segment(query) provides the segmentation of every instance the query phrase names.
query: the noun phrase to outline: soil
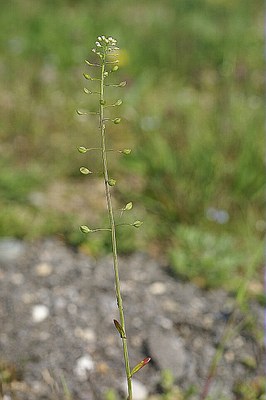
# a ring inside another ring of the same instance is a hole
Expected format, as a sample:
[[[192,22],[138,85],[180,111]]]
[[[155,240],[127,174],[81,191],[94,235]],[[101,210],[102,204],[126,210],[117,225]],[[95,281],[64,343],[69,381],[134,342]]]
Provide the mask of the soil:
[[[4,399],[48,399],[69,399],[68,390],[74,400],[104,400],[106,391],[111,388],[123,395],[125,381],[124,376],[121,340],[113,324],[114,319],[119,319],[115,296],[112,261],[110,256],[97,260],[68,247],[59,240],[49,239],[27,243],[12,239],[0,240],[0,372],[2,376]],[[235,388],[242,382],[253,382],[256,377],[263,375],[263,354],[260,339],[262,331],[263,308],[252,302],[244,313],[237,309],[233,297],[221,290],[204,291],[189,283],[182,282],[171,276],[167,267],[144,253],[136,253],[119,259],[121,278],[121,283],[127,327],[127,335],[132,367],[147,356],[152,358],[151,362],[135,375],[136,400],[160,391],[162,371],[170,370],[176,384],[184,391],[194,391],[192,398],[198,399],[205,385],[211,363],[226,333],[223,355],[209,387],[212,399],[239,399]]]

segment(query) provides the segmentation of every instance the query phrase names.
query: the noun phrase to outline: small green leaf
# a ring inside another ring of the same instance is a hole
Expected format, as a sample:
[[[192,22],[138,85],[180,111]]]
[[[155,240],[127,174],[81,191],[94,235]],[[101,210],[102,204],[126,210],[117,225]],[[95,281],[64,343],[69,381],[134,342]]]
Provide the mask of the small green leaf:
[[[92,173],[93,172],[88,169],[89,168],[84,167],[80,167],[80,169],[79,169],[82,174],[87,175]]]
[[[132,369],[131,373],[131,377],[142,368],[149,363],[151,359],[150,357],[147,357],[143,360]]]
[[[87,152],[89,150],[83,146],[79,146],[81,147],[78,147],[78,151],[83,154]]]
[[[116,328],[119,333],[121,338],[126,338],[126,336],[124,330],[121,325],[118,321],[114,319],[113,321]]]
[[[144,223],[142,221],[138,220],[136,220],[132,225],[137,228],[138,228]]]
[[[129,155],[131,153],[131,149],[123,149],[121,152],[125,155]]]
[[[110,186],[115,186],[116,184],[116,180],[111,178],[111,179],[108,180],[109,187]]]
[[[116,118],[113,120],[114,124],[119,124],[121,122],[121,118]]]
[[[80,226],[80,228],[81,232],[86,233],[86,234],[92,232],[92,231],[88,226],[84,225]]]
[[[112,68],[112,72],[114,72],[118,70],[119,68],[117,65]]]

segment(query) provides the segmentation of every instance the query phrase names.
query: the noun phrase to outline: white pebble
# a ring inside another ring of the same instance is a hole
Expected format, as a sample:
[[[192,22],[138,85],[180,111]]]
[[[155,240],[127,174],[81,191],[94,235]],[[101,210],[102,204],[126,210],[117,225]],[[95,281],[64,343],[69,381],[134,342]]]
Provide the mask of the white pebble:
[[[46,263],[41,263],[37,265],[36,264],[35,271],[37,276],[44,277],[48,276],[52,273],[53,269],[53,268],[50,264]]]
[[[41,322],[46,319],[49,315],[49,310],[47,306],[43,305],[37,305],[33,307],[32,312],[32,318],[35,323]]]
[[[151,294],[156,295],[160,295],[165,293],[166,291],[166,285],[164,283],[160,282],[154,282],[154,283],[150,285],[149,290]]]
[[[83,339],[90,343],[91,343],[95,342],[96,338],[95,332],[91,329],[89,328],[83,329],[79,327],[76,327],[74,331],[75,336],[79,338]]]
[[[94,368],[94,363],[92,359],[89,355],[86,355],[81,357],[77,360],[74,372],[78,378],[82,381],[86,381],[88,372],[92,371]]]
[[[146,400],[148,397],[148,390],[144,384],[137,380],[133,379],[132,380],[132,388],[134,395],[134,400]],[[128,382],[124,381],[123,386],[123,390],[126,394],[127,392],[127,383]]]

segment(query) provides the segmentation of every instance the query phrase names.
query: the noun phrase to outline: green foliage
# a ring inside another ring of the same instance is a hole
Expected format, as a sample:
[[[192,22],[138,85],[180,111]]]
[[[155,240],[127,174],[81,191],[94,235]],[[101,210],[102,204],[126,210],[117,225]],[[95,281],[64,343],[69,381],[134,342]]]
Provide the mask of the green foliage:
[[[174,232],[173,246],[170,251],[170,258],[173,272],[178,276],[191,280],[203,287],[223,287],[229,290],[233,290],[239,286],[239,276],[244,275],[254,260],[250,258],[249,249],[244,249],[241,247],[242,243],[237,240],[234,236],[224,233],[217,234],[191,226],[180,225]],[[263,250],[261,245],[261,252],[260,257],[262,257]]]
[[[261,376],[259,376],[247,382],[241,382],[235,385],[235,393],[237,397],[242,399],[245,400],[265,400],[265,389],[266,381],[265,377]]]
[[[121,45],[119,70],[122,82],[128,81],[127,99],[123,105],[124,124],[112,125],[108,146],[115,147],[128,145],[134,149],[128,158],[121,153],[121,162],[127,162],[127,176],[113,156],[111,160],[113,173],[120,185],[116,185],[115,197],[118,201],[130,198],[136,203],[136,214],[144,218],[141,248],[161,246],[157,251],[170,250],[177,251],[177,228],[179,224],[196,227],[218,238],[223,230],[237,243],[236,251],[245,247],[242,237],[252,237],[252,248],[258,247],[263,233],[264,172],[263,161],[264,144],[263,63],[263,2],[216,0],[171,0],[115,1],[58,0],[54,1],[12,0],[1,4],[0,22],[1,26],[0,48],[1,52],[0,115],[1,125],[0,234],[23,237],[59,234],[76,245],[86,246],[91,253],[101,253],[110,245],[104,234],[101,240],[93,238],[89,249],[80,233],[73,234],[73,214],[82,225],[85,206],[80,208],[80,214],[59,210],[56,204],[50,204],[49,210],[31,202],[32,195],[37,189],[45,198],[53,182],[68,181],[70,185],[85,184],[78,170],[80,166],[79,155],[72,152],[78,143],[86,145],[83,138],[88,138],[90,146],[99,147],[94,134],[98,124],[92,118],[73,116],[77,105],[90,107],[93,103],[92,96],[82,97],[76,83],[83,71],[79,62],[88,56],[88,46],[104,27],[112,35],[118,38]],[[229,221],[222,226],[206,219],[206,211],[211,207],[224,210],[229,214]],[[93,165],[95,171],[100,169],[97,155],[88,152],[83,154],[85,165]],[[127,233],[121,233],[127,240],[122,251],[131,251],[140,245],[139,239],[129,241]],[[218,271],[209,282],[216,286],[224,280]],[[243,265],[238,269],[234,260],[235,283],[242,275]],[[262,264],[259,259],[253,269],[258,271]],[[104,219],[104,208],[99,214],[99,222]],[[134,186],[126,184],[129,175]],[[90,118],[89,124],[84,123],[86,118]]]

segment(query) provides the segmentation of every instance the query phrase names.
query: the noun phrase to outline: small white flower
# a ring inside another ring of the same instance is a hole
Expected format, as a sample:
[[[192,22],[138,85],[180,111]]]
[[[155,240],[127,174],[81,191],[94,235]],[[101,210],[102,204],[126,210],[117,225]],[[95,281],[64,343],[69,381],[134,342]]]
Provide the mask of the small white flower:
[[[102,47],[102,45],[98,42],[95,43],[97,47]]]

